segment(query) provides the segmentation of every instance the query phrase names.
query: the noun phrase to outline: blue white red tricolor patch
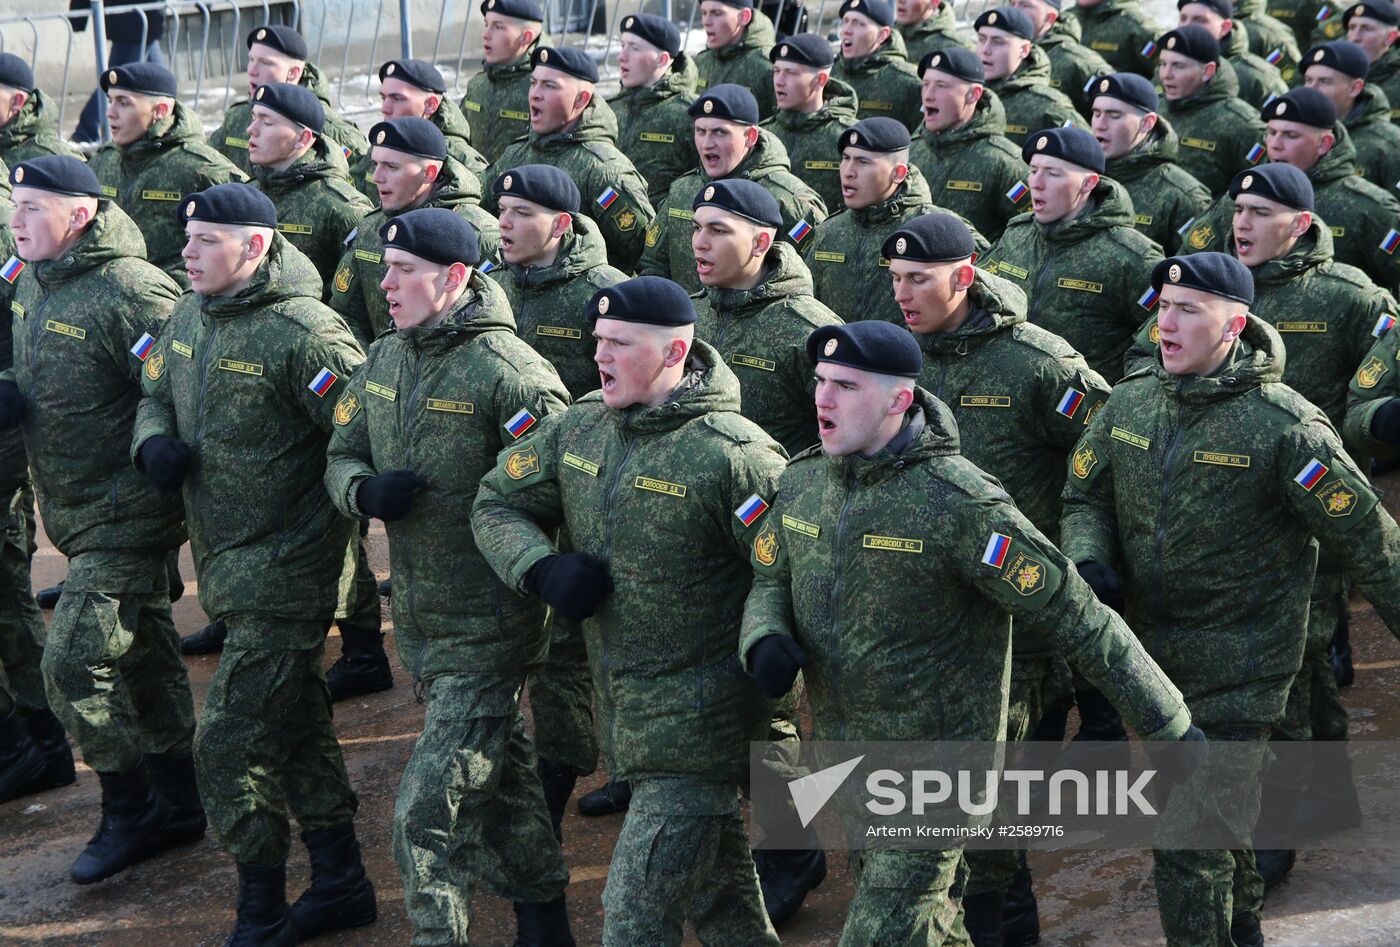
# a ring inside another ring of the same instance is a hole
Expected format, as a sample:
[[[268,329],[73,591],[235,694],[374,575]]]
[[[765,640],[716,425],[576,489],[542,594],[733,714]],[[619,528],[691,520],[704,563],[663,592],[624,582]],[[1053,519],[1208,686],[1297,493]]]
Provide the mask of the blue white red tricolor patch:
[[[753,524],[768,508],[768,504],[757,494],[753,494],[733,512],[746,527]]]
[[[514,438],[518,438],[537,422],[536,418],[527,408],[523,408],[505,423],[507,430]]]
[[[994,532],[989,539],[982,558],[982,563],[996,568],[1001,568],[1005,561],[1011,544],[1010,536]]]

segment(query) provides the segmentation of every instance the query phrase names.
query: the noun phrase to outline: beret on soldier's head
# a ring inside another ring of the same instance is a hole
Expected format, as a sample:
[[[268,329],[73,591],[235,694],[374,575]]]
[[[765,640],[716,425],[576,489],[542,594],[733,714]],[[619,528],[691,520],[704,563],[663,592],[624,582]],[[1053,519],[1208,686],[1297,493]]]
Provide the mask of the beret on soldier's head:
[[[631,33],[658,49],[668,53],[674,58],[679,55],[681,48],[680,32],[671,20],[654,14],[638,13],[626,17],[622,24],[622,33]]]
[[[110,68],[104,71],[100,77],[100,86],[105,93],[113,89],[119,89],[144,95],[169,97],[174,98],[178,96],[178,84],[175,76],[166,67],[150,62],[137,62]]]
[[[1058,11],[1062,10],[1062,0],[1044,0],[1045,3]]]
[[[976,253],[975,242],[966,223],[950,213],[933,212],[912,219],[906,222],[884,242],[881,252],[886,259],[938,263],[968,259]]]
[[[980,30],[985,27],[1000,30],[1028,40],[1034,39],[1035,29],[1029,17],[1022,11],[1013,7],[999,7],[984,12],[974,21],[974,30]]]
[[[799,33],[791,36],[774,46],[770,51],[769,57],[771,62],[782,60],[820,69],[830,68],[834,63],[834,56],[829,42],[822,36],[812,33]]]
[[[424,91],[440,95],[446,93],[446,83],[442,75],[435,66],[422,60],[413,59],[389,60],[380,67],[379,76],[381,83],[387,78],[394,78],[408,83]]]
[[[511,169],[498,176],[493,185],[493,192],[497,197],[506,195],[534,203],[552,211],[577,214],[581,201],[581,195],[575,183],[568,174],[554,166],[539,164],[528,164]]]
[[[289,26],[277,25],[268,25],[253,29],[247,36],[247,45],[250,49],[255,43],[267,46],[294,59],[305,61],[309,56],[309,50],[304,39],[299,32]]]
[[[895,119],[877,116],[860,121],[843,132],[838,140],[838,149],[843,152],[848,146],[878,153],[891,153],[910,148],[911,137],[907,127]]]
[[[470,222],[453,211],[442,207],[413,210],[386,221],[378,231],[385,248],[396,248],[428,261],[446,266],[459,262],[471,268],[480,257],[479,238],[476,230]]]
[[[746,88],[736,84],[725,83],[711,87],[688,107],[687,114],[692,118],[715,118],[747,125],[756,125],[760,121],[758,104],[753,94]]]
[[[253,226],[275,229],[277,225],[277,212],[272,200],[254,186],[242,183],[228,183],[213,186],[203,191],[187,195],[183,198],[180,209],[181,224],[192,220],[238,226]]]
[[[1336,109],[1330,98],[1315,88],[1299,87],[1269,101],[1261,110],[1261,117],[1264,122],[1275,120],[1295,122],[1321,129],[1331,130],[1337,121]]]
[[[983,84],[986,80],[984,67],[975,52],[959,47],[949,47],[931,52],[924,56],[919,65],[919,74],[921,78],[927,70],[933,69],[970,83]]]
[[[1349,24],[1352,18],[1359,16],[1369,18],[1391,26],[1400,25],[1400,12],[1389,2],[1382,0],[1365,0],[1349,7],[1344,14],[1342,20],[1344,25]]]
[[[323,131],[325,118],[323,106],[318,96],[308,88],[297,84],[283,83],[270,83],[259,87],[253,96],[253,105],[265,107],[318,134]]]
[[[534,0],[483,0],[480,7],[483,16],[489,13],[493,13],[512,18],[533,22],[542,22],[544,18],[543,8]]]
[[[417,117],[400,117],[375,124],[370,131],[369,140],[372,146],[380,146],[420,157],[444,161],[447,156],[447,145],[442,132],[431,120]]]
[[[811,363],[828,362],[879,374],[916,379],[921,372],[923,359],[919,345],[907,329],[882,320],[865,320],[854,323],[819,327],[809,335],[806,344],[807,357]]]
[[[671,327],[695,324],[698,317],[690,297],[682,287],[668,279],[656,276],[639,276],[600,290],[591,297],[585,314],[590,321],[601,318],[655,326]]]
[[[1314,66],[1321,65],[1338,71],[1353,78],[1366,79],[1369,74],[1371,64],[1367,53],[1358,45],[1345,40],[1336,40],[1319,45],[1309,50],[1303,58],[1302,67],[1303,72]]]
[[[704,186],[693,200],[692,211],[704,206],[712,206],[741,217],[763,227],[780,228],[783,222],[781,210],[776,199],[761,184],[739,177],[714,181]]]
[[[1033,156],[1042,155],[1058,158],[1099,174],[1105,171],[1105,160],[1102,147],[1092,134],[1082,129],[1067,127],[1057,127],[1044,130],[1027,138],[1022,147],[1022,159],[1028,163]]]
[[[32,70],[27,62],[17,55],[7,52],[0,52],[0,84],[12,88],[27,92],[33,91],[35,84]]]
[[[1108,96],[1122,101],[1146,112],[1157,112],[1160,106],[1158,93],[1152,82],[1145,78],[1133,73],[1114,73],[1094,80],[1090,88],[1092,97]]]
[[[1254,279],[1248,267],[1232,256],[1218,252],[1205,252],[1169,258],[1158,263],[1152,272],[1151,285],[1159,293],[1165,284],[1195,289],[1251,306],[1254,299]]]
[[[1290,164],[1279,162],[1265,164],[1253,169],[1248,169],[1236,175],[1229,186],[1228,192],[1231,199],[1243,194],[1260,197],[1294,209],[1310,212],[1314,210],[1314,189],[1305,172]]]
[[[1231,19],[1233,15],[1233,0],[1177,0],[1177,7],[1179,11],[1189,4],[1196,4],[1204,6],[1226,19]]]
[[[531,61],[532,68],[543,66],[562,72],[584,81],[595,83],[599,80],[597,65],[589,54],[580,49],[572,47],[541,47],[532,52]]]
[[[65,155],[44,155],[18,164],[10,170],[9,180],[12,187],[27,187],[70,196],[102,197],[101,187],[95,174],[87,163],[81,159]]]
[[[892,26],[894,21],[892,7],[884,0],[844,0],[839,9],[839,16],[843,16],[850,11],[863,16],[880,26],[888,27]]]
[[[1202,63],[1218,62],[1221,52],[1218,40],[1204,27],[1197,25],[1187,25],[1168,31],[1157,41],[1158,51],[1168,51],[1182,55]]]
[[[724,4],[739,9],[751,9],[754,7],[753,0],[718,0]]]

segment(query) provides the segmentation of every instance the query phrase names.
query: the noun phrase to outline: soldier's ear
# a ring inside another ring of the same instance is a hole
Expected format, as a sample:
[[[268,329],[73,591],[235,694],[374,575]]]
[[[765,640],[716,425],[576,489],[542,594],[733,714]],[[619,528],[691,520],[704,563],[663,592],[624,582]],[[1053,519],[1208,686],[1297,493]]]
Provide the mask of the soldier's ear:
[[[822,70],[817,73],[817,83],[819,88],[824,88],[828,85],[830,78],[830,70]]]
[[[969,88],[968,96],[966,101],[970,104],[974,104],[979,101],[984,96],[985,90],[985,86],[973,83]]]
[[[906,161],[895,164],[892,170],[892,175],[893,181],[897,184],[902,183],[907,179],[909,171],[909,163]]]
[[[447,269],[447,275],[444,285],[444,291],[451,292],[466,284],[470,277],[471,268],[460,262],[455,262]]]
[[[765,256],[773,244],[775,236],[775,231],[764,229],[756,232],[751,253],[751,257],[761,257]]]
[[[304,74],[305,68],[305,63],[298,63],[290,68],[287,80],[287,84],[299,84]]]
[[[1151,132],[1159,122],[1160,116],[1154,112],[1150,112],[1144,115],[1140,128],[1140,133],[1145,135]]]
[[[550,233],[551,239],[558,239],[568,233],[572,225],[572,215],[566,212],[559,214],[555,219]]]
[[[1101,179],[1100,175],[1092,172],[1086,175],[1084,182],[1080,189],[1080,193],[1087,194],[1092,192],[1098,185]]]
[[[575,100],[575,106],[579,108],[585,108],[591,101],[593,97],[593,92],[591,88],[580,88]]]
[[[1210,81],[1214,76],[1218,69],[1218,63],[1214,62],[1204,64],[1203,71],[1203,76],[1205,81]]]
[[[889,40],[892,33],[892,27],[881,27],[877,34],[878,38],[877,47],[883,45]]]
[[[970,289],[974,283],[976,271],[974,264],[975,257],[967,262],[958,265],[955,274],[955,289],[960,292]]]
[[[442,162],[431,161],[426,164],[424,169],[425,179],[429,182],[435,182],[440,175],[442,167]]]
[[[1330,152],[1336,143],[1336,136],[1331,132],[1324,132],[1320,139],[1319,146],[1319,157],[1323,156]]]
[[[904,415],[913,403],[914,395],[912,388],[913,381],[901,380],[893,386],[890,391],[891,399],[890,404],[887,410],[887,415]]]
[[[1220,39],[1222,40],[1229,36],[1233,28],[1233,20],[1228,18],[1223,21],[1223,30]]]
[[[426,118],[430,117],[437,112],[441,104],[441,97],[434,94],[427,97],[425,101],[424,116]]]
[[[747,27],[752,22],[753,14],[753,10],[750,8],[744,8],[739,11],[740,15],[739,17],[742,26]]]
[[[1053,9],[1046,11],[1045,25],[1052,28],[1054,24],[1058,21],[1060,13],[1056,10]],[[1047,33],[1050,31],[1048,28]]]
[[[1222,333],[1222,341],[1233,342],[1242,333],[1247,321],[1247,310],[1241,309],[1230,316]]]
[[[308,128],[303,127],[298,135],[297,144],[298,148],[305,147],[309,147],[314,141],[316,137],[316,133]]]
[[[1313,221],[1313,217],[1311,213],[1306,211],[1300,211],[1297,215],[1290,229],[1290,236],[1295,238],[1300,237],[1308,231]]]
[[[746,147],[752,148],[757,144],[759,137],[759,128],[755,125],[745,128],[744,138]]]

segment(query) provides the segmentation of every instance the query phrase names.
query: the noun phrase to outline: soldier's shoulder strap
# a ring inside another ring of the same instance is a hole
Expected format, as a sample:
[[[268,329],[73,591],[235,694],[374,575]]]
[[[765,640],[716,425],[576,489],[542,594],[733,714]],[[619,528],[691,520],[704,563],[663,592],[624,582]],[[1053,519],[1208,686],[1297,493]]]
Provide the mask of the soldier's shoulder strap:
[[[740,444],[758,443],[771,439],[762,429],[736,412],[716,410],[708,412],[702,416],[706,425],[730,440]]]
[[[1265,383],[1260,386],[1259,394],[1262,401],[1276,410],[1292,424],[1309,422],[1324,416],[1319,409],[1292,388],[1282,383]]]

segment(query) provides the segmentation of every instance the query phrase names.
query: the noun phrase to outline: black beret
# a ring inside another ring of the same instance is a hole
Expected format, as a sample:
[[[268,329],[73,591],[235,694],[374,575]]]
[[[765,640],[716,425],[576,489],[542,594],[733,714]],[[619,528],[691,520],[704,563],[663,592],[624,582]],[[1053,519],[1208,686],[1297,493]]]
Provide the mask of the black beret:
[[[1226,19],[1231,19],[1233,15],[1233,0],[1178,0],[1177,7],[1179,11],[1188,4],[1198,4],[1206,7]]]
[[[424,91],[441,95],[446,92],[446,83],[442,75],[436,67],[426,61],[414,59],[391,60],[383,64],[378,71],[381,84],[385,78],[394,78],[408,83]]]
[[[381,226],[379,233],[385,248],[394,247],[431,262],[447,266],[457,263],[474,266],[480,257],[479,238],[476,230],[471,223],[457,213],[444,207],[431,207],[409,211],[391,219]]]
[[[746,219],[760,226],[778,228],[783,224],[782,213],[776,199],[761,185],[753,181],[740,178],[729,178],[715,181],[706,185],[695,197],[692,204],[692,211],[704,206],[713,206]]]
[[[972,257],[976,251],[975,242],[965,222],[948,213],[933,212],[909,220],[898,230],[885,240],[881,252],[887,260],[897,259],[936,263],[956,261]]]
[[[1344,14],[1342,20],[1343,24],[1349,24],[1350,20],[1357,16],[1369,18],[1392,26],[1400,25],[1400,13],[1388,2],[1359,2],[1349,7]]]
[[[667,52],[674,58],[679,55],[681,48],[680,32],[671,20],[654,14],[638,13],[627,17],[623,20],[621,32],[633,34],[660,50]]]
[[[711,87],[689,106],[687,113],[691,118],[715,118],[748,125],[757,125],[760,119],[758,104],[752,92],[740,85],[725,83]]]
[[[1034,155],[1045,155],[1061,159],[1091,171],[1101,174],[1105,171],[1105,160],[1102,147],[1090,133],[1082,129],[1067,127],[1058,127],[1044,130],[1027,138],[1021,149],[1023,160],[1029,163]]]
[[[690,297],[682,287],[668,279],[656,276],[639,276],[597,291],[588,302],[586,316],[591,321],[600,318],[657,326],[678,326],[694,324],[698,317]]]
[[[1159,97],[1155,87],[1151,81],[1134,73],[1116,73],[1094,79],[1090,86],[1092,97],[1108,96],[1119,100],[1148,112],[1157,112],[1160,106]]]
[[[528,164],[508,170],[495,179],[492,192],[497,196],[507,195],[537,204],[549,210],[577,214],[581,201],[581,195],[575,183],[568,174],[554,166],[539,164]]]
[[[1345,40],[1337,40],[1322,44],[1311,49],[1304,55],[1302,69],[1305,73],[1308,68],[1317,65],[1326,66],[1352,77],[1365,80],[1369,74],[1370,60],[1365,51],[1358,45]]]
[[[739,9],[752,9],[754,5],[752,0],[718,0],[726,5]]]
[[[1264,198],[1297,210],[1314,211],[1314,189],[1305,172],[1290,164],[1280,162],[1265,164],[1253,169],[1243,171],[1236,175],[1229,186],[1229,196],[1233,198],[1243,193]]]
[[[1249,268],[1232,256],[1218,252],[1205,252],[1184,256],[1172,257],[1159,262],[1152,271],[1151,286],[1159,292],[1165,283],[1195,289],[1250,305],[1254,299],[1254,280]]]
[[[919,74],[921,78],[927,70],[934,69],[967,82],[981,84],[985,83],[985,70],[980,60],[975,52],[959,47],[949,47],[940,50],[936,50],[925,55],[919,64]]]
[[[1044,0],[1049,6],[1058,11],[1062,9],[1062,0]]]
[[[535,49],[531,58],[532,67],[545,66],[565,73],[585,81],[596,83],[600,79],[596,63],[585,51],[572,47],[543,47]]]
[[[829,68],[834,64],[834,56],[829,42],[822,36],[812,33],[799,33],[791,36],[774,46],[770,51],[769,57],[771,62],[782,60],[820,69]]]
[[[1336,108],[1330,99],[1316,88],[1300,87],[1272,99],[1261,109],[1261,119],[1266,122],[1276,119],[1304,124],[1312,127],[1331,130],[1337,120]]]
[[[480,6],[481,14],[493,13],[517,19],[533,22],[542,22],[544,18],[543,8],[533,0],[483,0]]]
[[[838,140],[838,149],[842,151],[846,148],[853,147],[878,153],[891,153],[910,148],[911,138],[908,128],[902,123],[892,118],[879,116],[861,120],[843,132]]]
[[[865,320],[849,324],[824,326],[817,329],[808,336],[806,350],[810,363],[828,362],[880,374],[916,379],[921,372],[923,360],[920,347],[907,329],[882,320]]]
[[[893,10],[886,0],[844,0],[839,9],[838,15],[843,17],[847,12],[854,12],[863,16],[881,26],[890,27],[893,23]]]
[[[1157,44],[1159,49],[1173,52],[1203,63],[1218,62],[1221,52],[1218,40],[1203,27],[1196,25],[1187,25],[1169,31],[1162,36]]]
[[[1028,16],[1021,10],[1011,7],[999,7],[981,14],[974,22],[974,29],[978,30],[987,27],[1007,32],[1027,40],[1034,39],[1034,27]]]
[[[421,157],[438,160],[445,160],[447,156],[447,145],[442,132],[431,120],[417,117],[400,117],[375,124],[370,131],[369,140],[372,146],[379,146]]]
[[[182,223],[194,220],[240,226],[255,226],[275,229],[277,225],[277,212],[272,200],[256,187],[242,183],[228,183],[213,186],[203,191],[187,195],[183,200],[180,211],[180,219]]]
[[[178,97],[178,84],[175,76],[165,67],[151,62],[137,62],[110,68],[100,76],[100,86],[105,93],[113,89],[120,89],[140,94],[153,96]]]
[[[6,52],[0,52],[0,85],[6,86],[28,92],[33,90],[35,86],[33,73],[29,64],[22,58],[12,53]]]
[[[268,46],[292,58],[305,61],[309,56],[309,51],[305,41],[301,34],[291,27],[279,25],[269,25],[253,29],[247,36],[247,45],[250,49],[255,43]]]
[[[13,187],[27,187],[72,196],[102,197],[102,191],[96,175],[85,161],[65,155],[45,155],[17,164],[10,172],[9,180]]]
[[[323,131],[325,115],[323,106],[318,96],[308,88],[298,84],[282,83],[269,83],[258,88],[253,97],[253,104],[267,108],[319,134]]]

